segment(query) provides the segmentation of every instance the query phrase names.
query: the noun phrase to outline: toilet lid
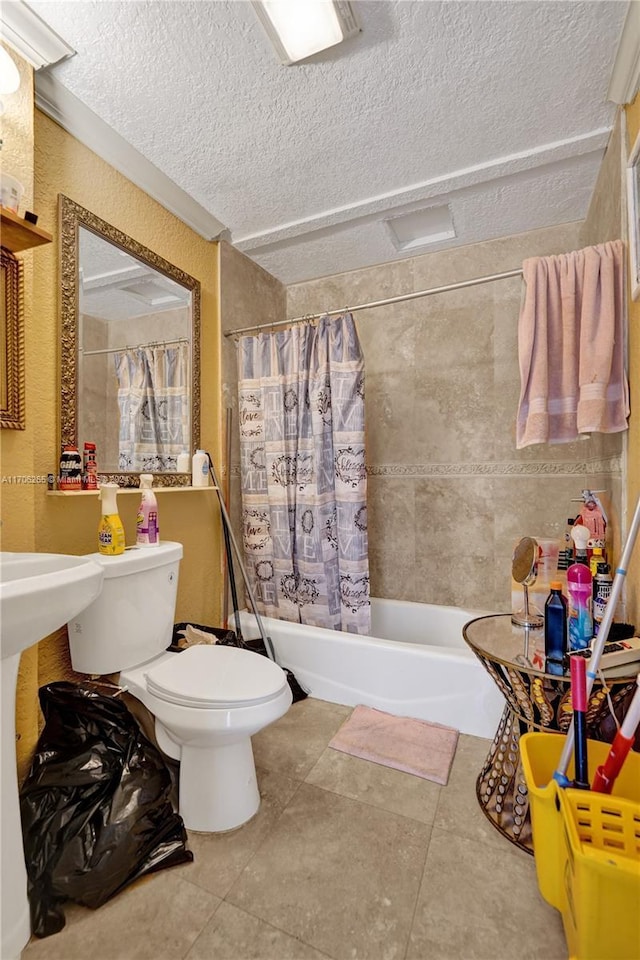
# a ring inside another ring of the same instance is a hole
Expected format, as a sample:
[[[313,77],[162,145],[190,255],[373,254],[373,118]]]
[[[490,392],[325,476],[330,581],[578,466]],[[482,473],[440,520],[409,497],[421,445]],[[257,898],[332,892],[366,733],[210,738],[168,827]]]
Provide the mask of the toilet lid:
[[[277,664],[263,656],[251,651],[220,645],[194,645],[164,661],[146,674],[147,689],[150,693],[163,700],[185,706],[204,708],[229,708],[259,704],[271,700],[286,688],[287,682],[285,673]]]

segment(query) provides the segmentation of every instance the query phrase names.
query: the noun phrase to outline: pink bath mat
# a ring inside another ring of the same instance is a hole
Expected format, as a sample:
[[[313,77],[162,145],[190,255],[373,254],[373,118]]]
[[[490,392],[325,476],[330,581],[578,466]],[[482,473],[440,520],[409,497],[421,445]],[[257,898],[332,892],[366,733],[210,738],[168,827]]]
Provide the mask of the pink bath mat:
[[[452,728],[405,717],[399,717],[359,704],[328,745],[333,748],[345,753],[446,785],[456,748],[459,732]]]

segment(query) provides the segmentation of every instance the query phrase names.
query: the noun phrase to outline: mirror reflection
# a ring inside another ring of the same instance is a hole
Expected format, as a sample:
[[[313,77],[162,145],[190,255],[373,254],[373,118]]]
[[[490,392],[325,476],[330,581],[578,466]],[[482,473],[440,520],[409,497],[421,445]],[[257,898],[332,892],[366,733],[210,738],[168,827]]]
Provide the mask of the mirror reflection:
[[[62,442],[82,446],[85,441],[96,443],[99,474],[118,474],[116,481],[127,484],[126,476],[142,473],[176,474],[178,457],[182,452],[193,453],[199,442],[198,404],[199,362],[199,282],[66,198],[61,197],[61,221],[63,233],[63,283]]]

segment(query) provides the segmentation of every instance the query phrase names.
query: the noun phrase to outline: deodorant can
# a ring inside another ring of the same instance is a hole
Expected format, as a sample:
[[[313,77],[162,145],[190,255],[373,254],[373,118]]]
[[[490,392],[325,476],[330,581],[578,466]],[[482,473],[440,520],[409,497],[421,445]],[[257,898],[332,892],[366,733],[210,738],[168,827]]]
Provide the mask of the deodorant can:
[[[610,566],[605,563],[598,564],[598,571],[593,582],[593,620],[594,636],[597,636],[605,613],[607,603],[610,597],[613,583],[613,579],[610,570]]]
[[[83,462],[82,489],[87,490],[98,490],[97,462],[96,461],[96,447],[95,443],[85,442],[83,452]]]

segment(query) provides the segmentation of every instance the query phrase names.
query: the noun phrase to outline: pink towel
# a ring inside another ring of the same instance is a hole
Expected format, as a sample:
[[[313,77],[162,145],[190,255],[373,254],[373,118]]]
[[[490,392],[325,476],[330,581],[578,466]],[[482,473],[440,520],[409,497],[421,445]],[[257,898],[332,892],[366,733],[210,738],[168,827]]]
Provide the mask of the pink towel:
[[[458,731],[452,728],[404,717],[398,717],[376,709],[358,705],[330,742],[329,747],[345,753],[443,784],[447,783],[458,739]]]
[[[562,255],[524,260],[523,269],[526,291],[518,328],[521,389],[517,420],[517,449],[537,443],[559,443],[574,440],[582,433],[598,432],[611,433],[626,430],[629,411],[629,397],[624,358],[624,244],[618,240]]]

